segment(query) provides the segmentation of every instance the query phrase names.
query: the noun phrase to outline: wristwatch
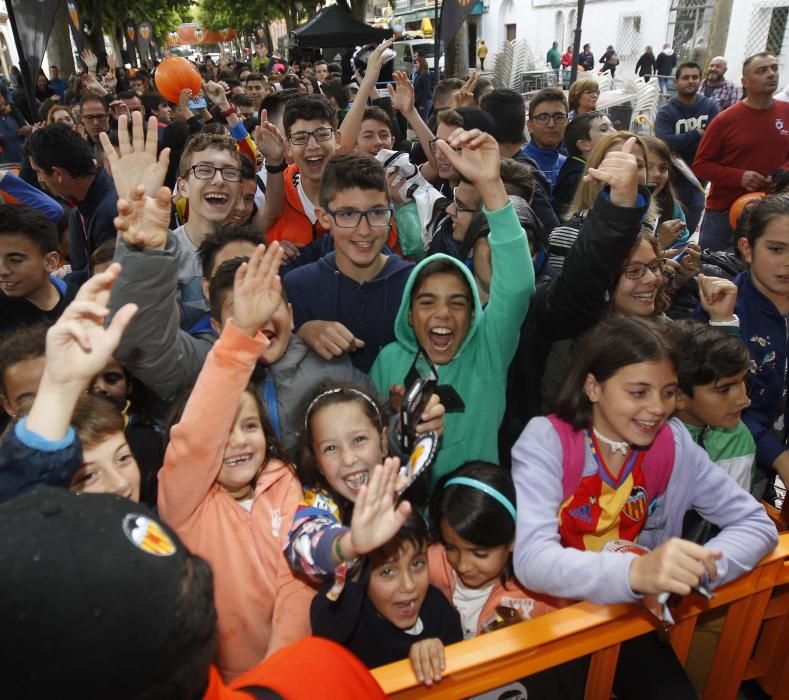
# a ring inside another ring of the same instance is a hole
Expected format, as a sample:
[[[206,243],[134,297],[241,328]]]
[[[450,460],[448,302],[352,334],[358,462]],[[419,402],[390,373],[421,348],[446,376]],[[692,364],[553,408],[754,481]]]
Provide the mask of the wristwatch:
[[[284,158],[283,161],[276,165],[270,165],[267,161],[265,164],[265,168],[268,173],[272,174],[276,174],[285,171],[288,165],[286,160]]]

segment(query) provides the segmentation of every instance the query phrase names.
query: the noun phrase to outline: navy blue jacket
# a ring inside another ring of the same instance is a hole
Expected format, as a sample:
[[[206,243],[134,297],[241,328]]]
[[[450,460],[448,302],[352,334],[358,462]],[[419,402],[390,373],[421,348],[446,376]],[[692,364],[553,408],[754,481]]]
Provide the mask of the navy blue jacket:
[[[395,340],[394,325],[405,286],[413,265],[396,255],[389,255],[382,271],[372,281],[360,284],[342,274],[336,266],[336,254],[332,252],[315,262],[298,268],[285,275],[283,282],[289,300],[293,308],[295,325],[297,329],[305,322],[313,320],[336,321],[344,325],[358,338],[365,342],[365,347],[349,355],[352,363],[357,369],[368,372],[380,350],[387,344]]]
[[[715,116],[719,113],[720,109],[716,102],[702,95],[697,95],[694,105],[688,106],[683,104],[676,98],[669,100],[657,113],[655,124],[655,135],[663,140],[690,166],[693,162],[702,137],[697,128],[706,128]]]
[[[753,363],[749,379],[749,397],[752,404],[742,413],[742,418],[754,437],[757,447],[756,457],[759,464],[769,467],[785,449],[786,429],[784,429],[783,441],[776,438],[773,426],[780,416],[782,400],[786,386],[787,341],[789,328],[786,320],[772,302],[754,286],[750,272],[746,271],[737,276],[735,283],[739,289],[735,310],[740,320],[740,337],[747,347]]]
[[[53,442],[45,440],[25,427],[26,419],[22,419],[13,428],[6,431],[0,444],[0,503],[10,500],[27,492],[40,485],[68,487],[73,475],[82,463],[82,447],[71,426],[63,440]]]
[[[80,202],[70,211],[68,224],[69,232],[69,249],[72,272],[68,277],[69,282],[80,285],[89,278],[89,259],[94,250],[105,241],[117,235],[114,224],[114,219],[117,215],[117,194],[112,179],[104,169],[99,169],[84,200]]]

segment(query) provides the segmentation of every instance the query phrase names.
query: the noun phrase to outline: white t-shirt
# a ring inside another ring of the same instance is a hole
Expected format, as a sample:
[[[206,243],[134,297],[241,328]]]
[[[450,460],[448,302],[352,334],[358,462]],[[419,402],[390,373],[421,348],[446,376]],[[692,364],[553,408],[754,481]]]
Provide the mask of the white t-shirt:
[[[317,216],[315,212],[315,206],[307,196],[300,181],[300,176],[296,183],[296,187],[303,207],[304,213],[313,225],[317,220]]]
[[[495,586],[495,581],[486,587],[475,589],[465,587],[456,575],[456,585],[453,597],[453,604],[460,614],[464,637],[465,640],[476,636],[480,615]]]

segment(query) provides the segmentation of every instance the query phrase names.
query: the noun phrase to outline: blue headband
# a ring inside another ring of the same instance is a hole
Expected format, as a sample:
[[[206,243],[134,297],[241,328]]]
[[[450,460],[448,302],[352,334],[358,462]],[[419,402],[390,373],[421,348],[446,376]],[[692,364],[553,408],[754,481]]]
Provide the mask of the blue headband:
[[[450,479],[445,483],[445,488],[454,485],[462,485],[477,489],[485,493],[500,503],[510,514],[515,521],[517,521],[516,512],[515,508],[509,499],[507,499],[504,495],[494,488],[483,482],[469,477],[458,476]]]

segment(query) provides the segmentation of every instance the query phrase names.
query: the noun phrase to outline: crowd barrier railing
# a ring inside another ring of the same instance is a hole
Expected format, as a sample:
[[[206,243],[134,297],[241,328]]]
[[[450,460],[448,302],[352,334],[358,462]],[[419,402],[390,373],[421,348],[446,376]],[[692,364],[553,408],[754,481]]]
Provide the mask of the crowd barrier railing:
[[[479,694],[573,659],[591,655],[585,694],[586,700],[609,700],[621,643],[656,629],[658,623],[651,614],[629,604],[603,606],[582,602],[529,621],[524,622],[447,647],[445,677],[430,689],[418,683],[407,660],[374,669],[373,674],[386,693],[392,698],[428,698],[435,700],[464,698]],[[748,574],[716,590],[712,601],[707,601],[696,595],[684,599],[675,616],[677,624],[670,629],[670,640],[681,662],[686,662],[698,616],[708,610],[727,608],[726,617],[702,698],[706,700],[735,700],[742,681],[754,679],[776,700],[789,700],[789,536],[789,532],[784,532],[776,549]]]

